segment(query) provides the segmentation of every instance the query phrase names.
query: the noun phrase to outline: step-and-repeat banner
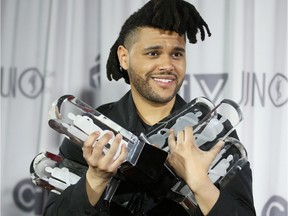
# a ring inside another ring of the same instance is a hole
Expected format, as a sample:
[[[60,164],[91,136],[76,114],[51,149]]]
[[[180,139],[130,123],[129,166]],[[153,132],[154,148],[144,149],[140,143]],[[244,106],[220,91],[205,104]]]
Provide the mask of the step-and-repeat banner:
[[[46,192],[31,183],[29,169],[31,161],[39,152],[46,151],[57,153],[62,137],[47,126],[48,110],[53,101],[64,94],[72,94],[94,107],[107,102],[114,101],[121,97],[129,88],[122,80],[118,82],[109,82],[106,77],[105,70],[109,50],[117,37],[123,23],[130,14],[147,2],[143,0],[60,0],[1,0],[1,135],[1,212],[2,216],[23,215],[41,215],[46,199]],[[221,0],[213,1],[201,0],[192,1],[209,25],[212,32],[212,37],[203,42],[187,46],[187,74],[180,93],[188,102],[198,96],[206,96],[216,103],[225,98],[232,99],[240,105],[244,113],[244,120],[237,128],[242,143],[246,146],[253,171],[253,188],[257,215],[266,216],[287,216],[287,172],[288,119],[287,115],[288,107],[287,86],[288,82],[287,65],[287,0],[241,0],[237,1]]]

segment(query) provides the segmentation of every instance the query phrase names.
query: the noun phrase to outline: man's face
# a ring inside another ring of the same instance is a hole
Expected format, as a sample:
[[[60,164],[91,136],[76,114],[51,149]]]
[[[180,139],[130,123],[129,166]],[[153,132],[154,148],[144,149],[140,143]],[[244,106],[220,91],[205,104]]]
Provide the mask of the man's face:
[[[184,36],[180,36],[175,32],[166,31],[158,29],[145,27],[140,29],[132,44],[128,49],[128,54],[127,69],[130,81],[132,94],[134,92],[134,96],[145,98],[147,100],[154,103],[167,103],[173,99],[181,86],[184,78],[186,67],[185,47],[186,43]]]

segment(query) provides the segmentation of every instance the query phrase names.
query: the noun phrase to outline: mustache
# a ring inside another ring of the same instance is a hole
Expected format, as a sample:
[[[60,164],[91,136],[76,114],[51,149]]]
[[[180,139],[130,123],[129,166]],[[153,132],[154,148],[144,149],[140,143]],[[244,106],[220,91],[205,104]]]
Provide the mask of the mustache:
[[[152,72],[147,74],[148,77],[159,76],[163,76],[167,75],[170,76],[175,76],[173,77],[178,78],[178,74],[174,72],[168,71],[162,71],[160,72],[154,73]]]

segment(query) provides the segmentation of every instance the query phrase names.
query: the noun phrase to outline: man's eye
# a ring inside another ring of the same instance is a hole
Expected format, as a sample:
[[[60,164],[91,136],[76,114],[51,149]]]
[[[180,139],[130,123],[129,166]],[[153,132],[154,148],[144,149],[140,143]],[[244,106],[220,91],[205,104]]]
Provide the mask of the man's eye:
[[[156,52],[149,52],[148,55],[151,56],[157,56],[159,54]]]
[[[180,52],[176,52],[178,53],[175,53],[171,56],[178,58],[178,57],[182,57],[184,55]]]

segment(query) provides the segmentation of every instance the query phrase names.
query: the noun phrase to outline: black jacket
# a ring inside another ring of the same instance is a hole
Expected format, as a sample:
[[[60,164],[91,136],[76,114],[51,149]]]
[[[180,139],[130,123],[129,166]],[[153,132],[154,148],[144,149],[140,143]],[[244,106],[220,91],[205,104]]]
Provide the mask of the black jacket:
[[[169,199],[159,199],[152,194],[139,188],[125,182],[122,182],[117,190],[112,202],[108,204],[101,199],[94,207],[89,203],[85,188],[86,180],[84,175],[77,184],[69,187],[60,195],[50,193],[44,215],[48,216],[83,215],[123,215],[127,216],[132,215],[165,216],[174,216],[188,215],[182,206],[175,202]],[[252,185],[252,175],[249,163],[247,163],[243,169],[233,178],[225,188],[220,188],[220,195],[218,200],[210,212],[208,216],[231,216],[235,215],[244,216],[250,216],[255,215],[255,211],[253,202]],[[148,132],[149,126],[142,122],[136,111],[132,98],[130,90],[119,101],[100,106],[97,110],[129,131],[138,136],[142,132]],[[82,148],[65,138],[60,148],[60,155],[66,158],[85,165],[87,164],[82,155]],[[134,215],[119,204],[132,199],[134,200]],[[179,109],[187,103],[178,95],[177,95],[175,104],[173,108],[172,112]],[[197,207],[193,215],[198,216],[203,215]]]

